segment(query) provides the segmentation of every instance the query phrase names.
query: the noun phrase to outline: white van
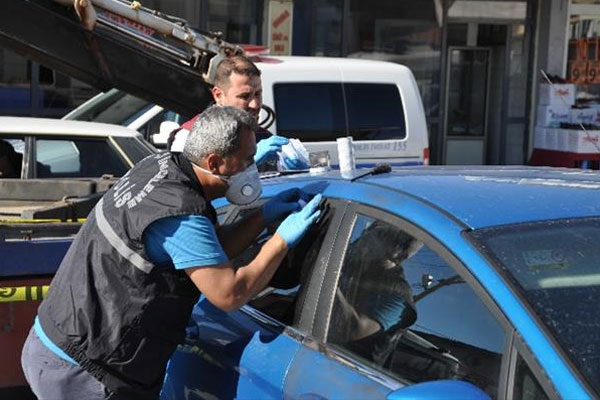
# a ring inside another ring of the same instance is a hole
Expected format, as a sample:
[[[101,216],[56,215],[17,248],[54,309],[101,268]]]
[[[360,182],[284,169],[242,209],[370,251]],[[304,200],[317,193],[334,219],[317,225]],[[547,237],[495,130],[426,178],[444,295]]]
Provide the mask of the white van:
[[[418,88],[413,75],[407,67],[389,62],[343,58],[301,57],[297,56],[285,57],[268,56],[253,59],[262,72],[263,103],[275,111],[276,121],[268,130],[283,136],[299,138],[310,152],[328,150],[333,165],[337,164],[336,137],[353,136],[357,166],[370,166],[384,161],[394,165],[408,165],[429,164],[428,135],[424,111]],[[82,119],[123,124],[138,130],[159,146],[166,143],[167,133],[173,128],[174,124],[165,124],[160,135],[149,136],[159,131],[160,124],[166,120],[182,123],[182,118],[161,108],[142,101],[118,91],[111,91],[92,99],[64,117],[66,119]],[[125,111],[126,107],[131,107],[131,114]],[[108,101],[108,95],[117,100]]]

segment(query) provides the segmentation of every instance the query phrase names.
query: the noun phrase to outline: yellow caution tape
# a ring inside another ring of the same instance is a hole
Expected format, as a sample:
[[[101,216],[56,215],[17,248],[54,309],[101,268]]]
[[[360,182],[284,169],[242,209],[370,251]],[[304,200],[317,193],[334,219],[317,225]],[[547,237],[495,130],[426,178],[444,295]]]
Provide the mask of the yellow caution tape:
[[[0,287],[0,303],[12,302],[29,301],[41,301],[46,295],[50,285],[38,285],[36,286],[6,287]]]

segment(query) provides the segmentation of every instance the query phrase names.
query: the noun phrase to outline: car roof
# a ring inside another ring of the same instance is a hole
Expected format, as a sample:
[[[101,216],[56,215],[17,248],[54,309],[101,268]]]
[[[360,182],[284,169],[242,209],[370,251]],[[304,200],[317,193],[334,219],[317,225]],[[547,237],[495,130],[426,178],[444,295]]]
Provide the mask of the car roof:
[[[427,204],[440,210],[462,224],[473,229],[503,225],[548,220],[600,216],[600,173],[590,171],[571,169],[539,167],[501,167],[497,166],[451,167],[399,167],[389,173],[365,177],[353,182],[346,181],[340,185],[336,184],[328,186],[324,194],[329,197],[353,198],[367,204],[390,210],[389,203],[380,200],[375,187],[396,191]],[[327,174],[314,176],[307,179],[314,180],[325,179],[342,181],[338,173],[333,171]],[[283,182],[286,178],[273,180]]]
[[[101,137],[113,136],[122,137],[142,137],[137,131],[118,125],[90,122],[42,118],[20,117],[0,117],[0,135],[13,134],[59,135]]]

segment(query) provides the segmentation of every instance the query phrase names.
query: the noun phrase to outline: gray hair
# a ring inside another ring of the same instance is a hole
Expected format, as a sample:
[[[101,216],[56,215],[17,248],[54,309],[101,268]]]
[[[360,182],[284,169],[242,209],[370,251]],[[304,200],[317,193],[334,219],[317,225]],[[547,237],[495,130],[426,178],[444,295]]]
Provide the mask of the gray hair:
[[[240,148],[241,144],[241,137],[243,132],[250,131],[255,132],[257,128],[257,123],[255,119],[245,111],[234,107],[213,105],[204,111],[193,125],[183,149],[183,156],[187,158],[190,162],[197,164],[204,158],[210,154],[215,153],[223,157],[230,155]]]

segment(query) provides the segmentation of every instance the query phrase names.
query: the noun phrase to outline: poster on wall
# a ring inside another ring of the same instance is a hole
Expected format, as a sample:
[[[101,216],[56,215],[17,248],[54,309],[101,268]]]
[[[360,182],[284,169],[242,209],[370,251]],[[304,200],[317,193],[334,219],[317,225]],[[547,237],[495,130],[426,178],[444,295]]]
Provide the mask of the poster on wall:
[[[293,1],[285,1],[273,0],[269,2],[268,14],[269,28],[268,36],[269,42],[270,54],[275,55],[291,55],[293,8]]]

